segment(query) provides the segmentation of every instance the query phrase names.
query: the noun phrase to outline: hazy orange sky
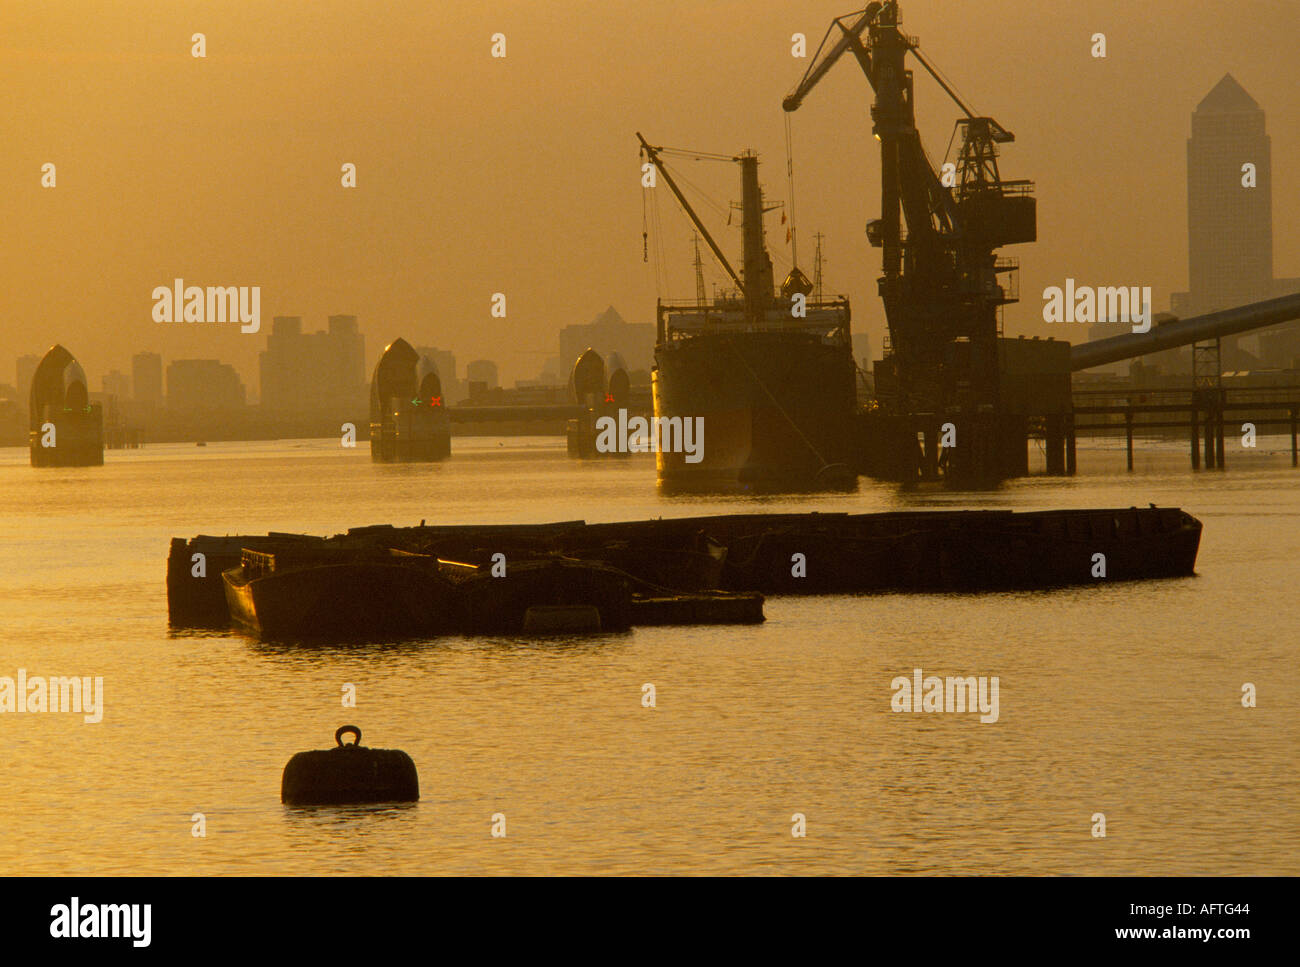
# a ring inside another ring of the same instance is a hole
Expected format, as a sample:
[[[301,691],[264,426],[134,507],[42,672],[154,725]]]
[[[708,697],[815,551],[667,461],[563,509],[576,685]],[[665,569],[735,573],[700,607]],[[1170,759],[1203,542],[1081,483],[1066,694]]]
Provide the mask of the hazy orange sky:
[[[4,1],[0,5],[0,231],[0,382],[14,382],[13,357],[62,342],[82,360],[92,384],[143,348],[174,358],[217,357],[235,364],[256,395],[256,357],[275,314],[302,315],[306,329],[324,328],[328,313],[356,313],[367,339],[368,366],[392,337],[452,349],[460,361],[493,357],[507,380],[533,376],[557,347],[556,331],[614,304],[630,322],[653,322],[656,294],[694,297],[688,225],[665,190],[658,197],[670,291],[657,294],[653,264],[642,263],[642,204],[635,130],[655,143],[728,153],[756,148],[770,201],[787,199],[782,98],[809,63],[790,56],[791,33],[807,33],[810,57],[831,19],[852,7],[841,0],[386,2]],[[1080,0],[904,0],[903,25],[978,112],[989,113],[1018,136],[1003,152],[1003,175],[1037,180],[1040,242],[1002,250],[1020,258],[1022,303],[1007,310],[1007,332],[1083,339],[1084,330],[1041,323],[1041,290],[1072,276],[1082,284],[1152,285],[1157,310],[1186,285],[1186,144],[1193,107],[1229,71],[1265,109],[1272,141],[1275,275],[1300,276],[1300,193],[1294,190],[1300,146],[1300,3],[1295,0]],[[870,88],[847,57],[793,116],[800,263],[811,274],[813,232],[826,233],[828,287],[853,297],[855,334],[867,333],[876,356],[885,326],[875,287],[880,255],[865,243],[864,223],[879,214],[878,156],[869,132]],[[196,285],[260,285],[262,334],[241,334],[237,326],[153,323],[151,290],[178,277]],[[918,122],[931,157],[941,159],[958,111],[917,65]],[[722,203],[739,197],[738,168],[688,163],[678,168]],[[789,251],[777,217],[768,224],[780,279]],[[738,253],[739,233],[714,220],[724,251]],[[57,188],[40,187],[41,164],[57,164]],[[491,318],[490,296],[507,294],[508,316]],[[357,165],[357,189],[339,185],[344,162]],[[1107,34],[1108,57],[1089,55],[1095,32]],[[207,58],[190,56],[194,32],[206,34]],[[492,34],[508,38],[505,59],[490,57]]]

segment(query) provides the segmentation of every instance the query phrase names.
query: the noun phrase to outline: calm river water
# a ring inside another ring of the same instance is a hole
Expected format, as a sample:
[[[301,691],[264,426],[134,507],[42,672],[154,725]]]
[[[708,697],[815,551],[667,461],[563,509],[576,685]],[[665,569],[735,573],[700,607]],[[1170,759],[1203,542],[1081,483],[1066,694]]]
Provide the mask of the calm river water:
[[[0,792],[0,874],[825,873],[1300,874],[1300,673],[1296,588],[1300,580],[1300,477],[1273,439],[1251,454],[1229,451],[1229,471],[1191,473],[1183,446],[1146,444],[1129,476],[1119,448],[1082,449],[1076,479],[1027,479],[984,494],[913,493],[865,480],[857,494],[793,499],[660,498],[650,456],[590,464],[568,460],[558,439],[456,439],[453,459],[439,466],[372,466],[367,450],[321,440],[164,446],[108,454],[104,468],[32,470],[22,449],[0,451],[0,674],[103,676],[104,719],[91,725],[75,714],[0,713],[4,789]],[[972,596],[891,595],[769,599],[761,627],[643,628],[632,633],[553,641],[455,639],[321,650],[265,646],[239,634],[176,634],[167,627],[164,575],[169,537],[276,530],[327,534],[370,523],[599,521],[751,510],[1145,506],[1149,502],[1185,508],[1205,522],[1196,578],[1059,591]],[[357,723],[367,745],[406,749],[419,767],[422,801],[409,807],[292,809],[279,804],[280,771],[295,751],[332,746],[335,727]],[[999,716],[892,713],[890,681],[917,668],[929,675],[999,676]],[[343,684],[356,685],[357,708],[341,708]],[[642,707],[642,684],[655,684],[657,708]],[[1258,708],[1242,707],[1243,684],[1256,686]],[[1106,838],[1093,837],[1094,813],[1105,814]],[[505,837],[492,837],[493,814],[505,814]],[[792,836],[793,814],[806,817],[806,837]],[[194,814],[203,813],[207,836],[192,836]]]

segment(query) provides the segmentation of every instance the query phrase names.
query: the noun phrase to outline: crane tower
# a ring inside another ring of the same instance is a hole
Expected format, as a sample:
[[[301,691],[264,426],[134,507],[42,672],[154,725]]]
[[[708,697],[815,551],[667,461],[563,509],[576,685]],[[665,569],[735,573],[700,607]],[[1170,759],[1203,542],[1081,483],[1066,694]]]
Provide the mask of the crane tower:
[[[1026,419],[1010,410],[1000,393],[1000,309],[1016,299],[1016,260],[997,256],[999,247],[1036,240],[1036,206],[1032,182],[1003,180],[998,167],[998,147],[1015,138],[992,118],[974,115],[920,52],[916,40],[900,31],[899,4],[873,1],[862,13],[836,19],[797,88],[783,101],[784,110],[792,112],[843,54],[851,51],[873,89],[872,132],[881,147],[881,215],[867,224],[868,241],[882,251],[882,273],[878,281],[889,333],[886,355],[876,366],[877,411],[870,415],[867,449],[872,472],[905,480],[937,478],[973,482],[1013,475],[1025,463]],[[913,74],[906,64],[910,54],[929,72],[965,115],[956,123],[960,146],[956,161],[937,173],[925,153],[915,121]]]

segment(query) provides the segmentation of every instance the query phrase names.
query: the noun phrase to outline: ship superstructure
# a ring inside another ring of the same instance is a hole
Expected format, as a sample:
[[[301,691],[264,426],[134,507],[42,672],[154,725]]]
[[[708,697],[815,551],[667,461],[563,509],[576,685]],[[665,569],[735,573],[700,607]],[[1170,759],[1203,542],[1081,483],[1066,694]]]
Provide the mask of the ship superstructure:
[[[650,145],[638,133],[643,153],[654,164],[736,287],[708,301],[698,288],[695,303],[659,302],[653,385],[654,411],[657,421],[702,418],[703,452],[691,463],[685,454],[663,446],[656,456],[660,485],[669,490],[718,490],[794,491],[855,487],[857,475],[851,470],[853,414],[856,406],[856,373],[851,349],[849,300],[845,297],[816,298],[808,278],[795,266],[777,291],[763,230],[764,200],[758,177],[758,156],[750,151],[728,159],[740,165],[742,182],[741,225],[743,240],[743,272],[737,274],[662,162],[663,148]]]

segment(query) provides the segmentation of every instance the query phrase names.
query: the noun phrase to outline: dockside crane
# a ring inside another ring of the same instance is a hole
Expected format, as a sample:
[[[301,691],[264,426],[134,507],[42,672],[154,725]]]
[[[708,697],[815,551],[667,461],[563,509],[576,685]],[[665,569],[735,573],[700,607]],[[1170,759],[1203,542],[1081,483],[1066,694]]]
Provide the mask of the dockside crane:
[[[872,426],[873,449],[901,479],[936,478],[942,465],[948,478],[982,479],[1006,476],[1006,468],[1023,462],[1014,447],[1025,448],[1024,418],[1004,412],[999,395],[999,307],[1015,300],[1015,260],[997,258],[998,247],[1036,240],[1036,208],[1032,182],[1001,179],[997,147],[1015,138],[991,117],[976,116],[919,51],[917,41],[900,30],[899,4],[873,1],[864,11],[835,19],[799,85],[782,102],[791,113],[845,53],[852,53],[873,89],[872,132],[881,145],[881,216],[867,224],[869,243],[882,249],[882,274],[877,282],[889,330],[889,348],[877,371],[878,410]],[[908,54],[916,58],[965,115],[956,123],[961,143],[956,163],[937,173],[926,154],[915,123],[913,74],[907,67]],[[941,428],[949,422],[956,428],[956,447],[940,455]]]

